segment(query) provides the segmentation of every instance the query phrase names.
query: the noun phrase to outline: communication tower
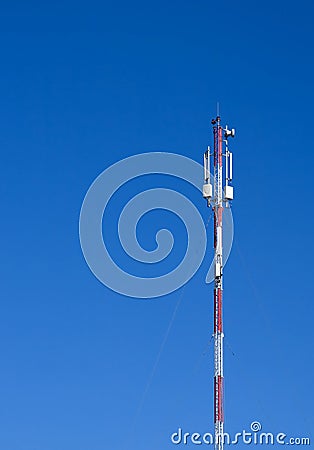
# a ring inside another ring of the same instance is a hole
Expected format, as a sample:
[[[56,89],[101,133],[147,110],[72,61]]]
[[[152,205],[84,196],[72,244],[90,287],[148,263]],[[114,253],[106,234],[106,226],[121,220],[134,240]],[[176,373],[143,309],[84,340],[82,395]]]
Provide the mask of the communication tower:
[[[224,444],[223,436],[224,429],[223,370],[223,340],[224,336],[223,329],[223,235],[223,208],[230,208],[230,203],[233,199],[233,188],[231,185],[233,173],[232,164],[232,154],[229,150],[228,145],[228,139],[235,136],[235,130],[221,125],[221,120],[219,116],[212,120],[214,141],[213,153],[211,153],[210,146],[204,154],[204,175],[203,196],[207,201],[208,207],[212,206],[214,214],[214,248],[215,252],[214,261],[214,356],[214,416],[215,438],[215,450],[223,450]],[[210,172],[212,159],[214,178],[214,186],[212,186]]]

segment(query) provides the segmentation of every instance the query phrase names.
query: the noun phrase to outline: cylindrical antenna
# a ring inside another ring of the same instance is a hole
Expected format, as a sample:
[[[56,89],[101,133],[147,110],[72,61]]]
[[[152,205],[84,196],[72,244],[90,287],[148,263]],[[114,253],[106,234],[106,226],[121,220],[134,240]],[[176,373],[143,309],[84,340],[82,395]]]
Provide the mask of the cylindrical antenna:
[[[204,154],[204,180],[206,184],[209,180],[210,176],[210,146],[208,146],[207,150]]]
[[[233,155],[230,151],[229,153],[229,181],[232,181],[233,175],[233,170],[232,161],[233,163],[232,158]]]
[[[208,205],[209,207],[212,196],[212,186],[210,182],[210,147],[208,146],[207,150],[204,154],[204,177],[203,192],[203,196],[206,200],[207,198]]]

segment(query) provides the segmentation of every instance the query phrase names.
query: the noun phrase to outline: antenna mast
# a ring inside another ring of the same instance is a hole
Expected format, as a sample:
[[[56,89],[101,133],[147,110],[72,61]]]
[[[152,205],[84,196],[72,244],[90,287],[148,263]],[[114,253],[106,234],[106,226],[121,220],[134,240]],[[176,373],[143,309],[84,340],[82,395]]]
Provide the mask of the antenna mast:
[[[232,181],[232,153],[229,152],[228,145],[228,137],[234,137],[235,133],[234,129],[229,130],[227,126],[224,129],[221,125],[221,120],[219,116],[212,120],[214,140],[214,151],[211,155],[209,146],[204,155],[204,175],[203,196],[207,201],[208,207],[212,201],[212,208],[214,212],[214,247],[215,251],[214,262],[214,368],[214,416],[215,438],[215,450],[223,450],[224,444],[224,415],[223,392],[223,323],[222,304],[223,282],[223,236],[222,232],[223,226],[223,209],[230,207],[230,201],[233,200],[233,187],[228,184]],[[210,156],[213,156],[214,182],[214,192],[213,192],[210,176]],[[225,176],[225,186],[223,191],[223,171]],[[223,144],[225,147],[225,153],[223,153]]]

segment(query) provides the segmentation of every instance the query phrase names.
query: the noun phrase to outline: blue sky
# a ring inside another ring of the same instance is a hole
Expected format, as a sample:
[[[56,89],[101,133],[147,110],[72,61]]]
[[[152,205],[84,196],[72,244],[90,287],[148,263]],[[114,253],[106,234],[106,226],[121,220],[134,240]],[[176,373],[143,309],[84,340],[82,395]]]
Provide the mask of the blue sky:
[[[313,217],[312,207],[313,149],[311,131],[313,119],[313,5],[311,1],[218,2],[161,2],[28,2],[13,2],[1,5],[0,95],[2,294],[0,317],[0,449],[16,450],[165,450],[173,448],[168,437],[180,426],[189,431],[212,431],[212,345],[208,345],[212,331],[212,287],[204,282],[212,250],[210,244],[203,265],[185,288],[156,300],[133,300],[110,291],[93,276],[84,260],[79,244],[78,229],[79,212],[85,193],[95,177],[114,162],[137,153],[163,151],[182,154],[202,163],[202,153],[211,140],[210,122],[219,100],[223,119],[238,130],[233,142],[235,199],[233,203],[235,242],[225,272],[225,398],[226,428],[233,432],[248,429],[252,420],[260,420],[265,431],[284,432],[290,436],[310,436],[313,426],[313,324]],[[167,226],[184,236],[181,224],[168,214],[152,215],[139,237],[148,249],[153,247],[155,228]],[[127,195],[164,183],[169,187],[175,183],[162,176],[133,182]],[[187,185],[179,186],[193,201],[205,219],[209,213],[202,198]],[[151,377],[168,325],[179,300],[180,304],[167,339]],[[111,208],[116,219],[124,201],[120,194]],[[184,240],[178,240],[174,258],[182,255]],[[139,270],[129,260],[129,271]],[[165,267],[174,265],[171,254]],[[109,224],[114,235],[115,222]]]

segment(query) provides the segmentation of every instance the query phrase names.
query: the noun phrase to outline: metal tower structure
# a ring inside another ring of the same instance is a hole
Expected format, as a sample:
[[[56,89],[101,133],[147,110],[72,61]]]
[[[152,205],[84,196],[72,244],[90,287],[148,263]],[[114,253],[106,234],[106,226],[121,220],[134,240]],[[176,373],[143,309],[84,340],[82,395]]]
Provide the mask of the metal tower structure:
[[[228,184],[232,181],[232,154],[228,148],[228,138],[235,136],[235,130],[227,127],[222,127],[220,117],[218,116],[212,120],[214,140],[214,148],[212,154],[209,146],[204,155],[204,175],[203,196],[207,201],[209,207],[212,203],[212,207],[214,214],[214,247],[215,251],[214,260],[214,331],[213,335],[214,339],[214,416],[215,438],[215,450],[223,450],[224,444],[224,415],[223,392],[223,311],[222,307],[223,289],[223,209],[230,207],[230,201],[233,200],[233,187]],[[211,156],[213,156],[213,172],[214,190],[211,182],[211,177],[210,173],[211,165]],[[223,190],[223,175],[225,183]]]

